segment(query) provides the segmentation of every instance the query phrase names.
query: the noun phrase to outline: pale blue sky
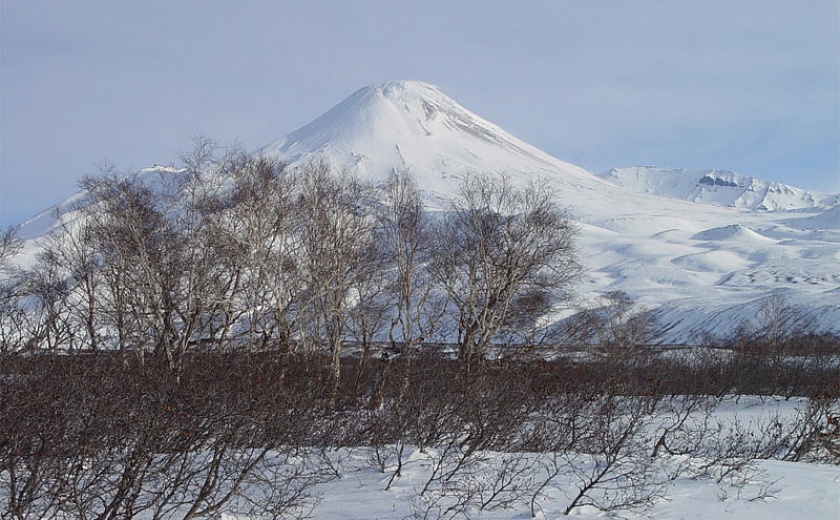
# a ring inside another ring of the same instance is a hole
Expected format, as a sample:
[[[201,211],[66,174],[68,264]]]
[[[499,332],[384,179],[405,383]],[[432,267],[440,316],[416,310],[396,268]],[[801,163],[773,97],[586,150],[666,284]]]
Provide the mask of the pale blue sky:
[[[147,0],[140,2],[1,0],[2,45],[2,122],[0,176],[0,225],[18,223],[75,192],[78,179],[107,158],[126,170],[175,161],[196,134],[254,149],[279,138],[316,118],[360,87],[395,79],[415,79],[434,83],[462,105],[559,158],[598,172],[613,166],[647,165],[693,168],[714,167],[821,191],[840,191],[839,0],[591,1],[429,1],[406,3],[379,1],[293,1]]]

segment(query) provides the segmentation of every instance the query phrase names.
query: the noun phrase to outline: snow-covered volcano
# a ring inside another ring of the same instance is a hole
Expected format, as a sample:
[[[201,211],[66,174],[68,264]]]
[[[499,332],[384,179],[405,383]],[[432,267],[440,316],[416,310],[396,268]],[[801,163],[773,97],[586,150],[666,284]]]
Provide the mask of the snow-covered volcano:
[[[575,185],[601,184],[598,180],[582,168],[562,161],[515,137],[462,107],[435,87],[426,83],[414,81],[395,81],[362,88],[314,121],[283,138],[262,148],[259,153],[274,155],[292,164],[317,158],[326,160],[336,167],[349,169],[362,176],[376,179],[384,178],[394,170],[407,169],[420,179],[430,196],[430,204],[438,200],[433,196],[450,194],[454,179],[465,172],[504,172],[513,178],[523,180],[530,176],[562,176],[565,182]]]
[[[318,158],[373,180],[384,180],[393,170],[408,169],[416,176],[430,207],[439,207],[452,192],[463,172],[504,172],[516,183],[533,177],[544,178],[556,187],[562,204],[568,206],[580,223],[580,259],[589,268],[580,285],[581,302],[607,291],[622,290],[644,306],[656,310],[666,332],[665,342],[694,343],[702,332],[726,333],[757,316],[773,294],[782,294],[799,321],[813,330],[840,332],[840,218],[837,194],[814,194],[789,187],[782,187],[718,171],[664,173],[655,169],[613,170],[600,177],[531,146],[457,104],[434,86],[414,81],[398,81],[363,88],[306,126],[258,150],[294,164]],[[22,236],[35,236],[49,227],[36,218]],[[766,187],[761,197],[756,196],[756,185]]]
[[[757,317],[770,295],[781,293],[800,319],[816,329],[840,332],[840,222],[835,207],[840,196],[814,193],[717,170],[693,172],[650,169],[612,170],[600,177],[548,155],[465,109],[432,85],[407,80],[364,87],[311,123],[260,150],[293,163],[319,158],[377,181],[396,169],[409,169],[418,179],[433,207],[454,190],[458,176],[467,171],[507,173],[512,179],[545,178],[557,188],[562,203],[570,207],[581,223],[581,256],[588,269],[580,288],[583,299],[608,291],[623,290],[646,307],[655,308],[668,333],[664,341],[692,343],[701,331],[725,332]]]

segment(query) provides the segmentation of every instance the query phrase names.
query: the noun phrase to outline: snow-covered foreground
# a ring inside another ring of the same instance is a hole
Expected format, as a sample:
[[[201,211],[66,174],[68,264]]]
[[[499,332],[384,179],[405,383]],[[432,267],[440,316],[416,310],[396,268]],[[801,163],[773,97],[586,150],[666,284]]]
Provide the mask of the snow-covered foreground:
[[[687,519],[789,520],[795,518],[822,519],[840,518],[840,465],[766,459],[713,464],[710,458],[664,455],[641,462],[650,465],[643,481],[633,481],[640,461],[618,460],[618,466],[605,470],[607,458],[565,453],[480,453],[459,469],[457,478],[446,484],[434,477],[446,473],[446,454],[431,448],[406,447],[402,454],[402,470],[396,478],[396,446],[337,449],[328,454],[337,478],[316,486],[311,492],[318,502],[312,513],[315,518],[328,520],[351,519],[456,518],[488,519],[627,518]],[[741,396],[723,400],[711,415],[713,423],[743,432],[750,438],[770,437],[771,423],[792,421],[807,405],[807,400]],[[606,478],[593,484],[592,477],[604,468]],[[251,518],[228,515],[229,520],[247,520]],[[591,489],[581,492],[590,483]]]
[[[443,388],[389,404],[304,411],[307,397],[300,387],[284,408],[290,389],[268,384],[272,373],[261,369],[259,381],[245,379],[254,386],[232,385],[239,391],[226,394],[220,384],[197,388],[192,382],[208,380],[196,374],[158,395],[154,389],[167,383],[144,373],[154,388],[122,389],[108,377],[77,379],[77,388],[59,388],[30,372],[31,388],[11,383],[6,389],[14,407],[5,410],[0,433],[0,518],[37,519],[99,518],[256,520],[285,518],[354,519],[465,518],[483,519],[632,518],[693,519],[832,519],[840,509],[840,409],[836,397],[813,398],[736,395],[653,395],[637,385],[631,393],[548,394],[525,403],[513,387],[521,377],[508,379],[503,398],[490,386],[473,386],[443,399],[443,407],[433,406]],[[211,371],[223,380],[236,379],[220,370]],[[468,403],[453,403],[453,395],[466,395]],[[95,404],[60,399],[67,394]],[[100,385],[113,390],[96,395]],[[101,407],[116,400],[116,408]]]
[[[840,466],[773,460],[756,461],[745,475],[717,482],[709,478],[677,477],[662,489],[664,495],[648,507],[636,510],[622,509],[606,512],[591,506],[578,507],[567,515],[563,511],[578,489],[579,484],[570,473],[558,476],[536,494],[533,489],[525,489],[517,500],[505,506],[492,506],[483,510],[476,505],[450,510],[454,500],[440,497],[423,498],[420,493],[429,477],[434,458],[416,449],[408,450],[401,476],[388,488],[391,473],[381,471],[373,462],[373,448],[337,449],[329,454],[341,476],[307,491],[313,495],[307,506],[291,514],[322,520],[391,520],[421,518],[457,518],[489,520],[553,519],[570,518],[593,519],[622,518],[632,519],[653,518],[668,520],[690,519],[695,520],[787,520],[796,519],[827,520],[840,518]],[[477,483],[483,478],[488,484],[501,463],[512,458],[510,454],[489,453],[475,468]],[[259,520],[264,517],[222,512],[217,518],[221,520]],[[676,456],[663,461],[663,468],[673,469],[686,461]],[[526,455],[550,467],[552,460],[548,454]],[[545,475],[537,472],[530,475],[536,479]],[[150,515],[137,515],[141,520]]]
[[[765,460],[756,463],[750,478],[742,482],[715,482],[710,479],[679,477],[667,485],[666,498],[657,500],[651,508],[636,512],[623,510],[606,513],[591,507],[578,508],[567,515],[562,514],[570,497],[576,490],[574,481],[566,476],[559,477],[535,500],[536,518],[635,518],[686,519],[790,520],[795,518],[820,519],[840,518],[840,466]],[[388,491],[386,487],[390,476],[379,471],[371,464],[372,450],[368,448],[334,453],[339,461],[343,478],[315,487],[320,501],[313,512],[314,518],[325,520],[354,519],[362,520],[385,519],[454,517],[481,519],[532,519],[528,497],[506,508],[481,511],[473,507],[458,516],[451,512],[445,516],[446,503],[438,505],[426,503],[419,495],[429,474],[430,459],[417,451],[412,452],[401,476]],[[496,454],[482,464],[487,473],[506,455]],[[683,462],[675,458],[670,464]],[[228,519],[245,518],[228,515]]]

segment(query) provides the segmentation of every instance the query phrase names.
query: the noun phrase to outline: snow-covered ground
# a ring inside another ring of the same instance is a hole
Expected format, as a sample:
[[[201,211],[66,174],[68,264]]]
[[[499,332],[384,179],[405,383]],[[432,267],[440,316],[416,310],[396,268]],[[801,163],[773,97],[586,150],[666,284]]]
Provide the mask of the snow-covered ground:
[[[699,467],[708,460],[673,456],[663,456],[653,465],[647,485],[660,486],[652,503],[639,509],[620,507],[608,512],[588,505],[575,508],[565,516],[564,511],[584,484],[581,476],[593,468],[581,459],[548,454],[516,454],[489,453],[478,456],[473,466],[465,471],[474,487],[486,486],[474,502],[479,503],[500,488],[488,484],[501,475],[500,467],[508,467],[511,486],[496,497],[496,502],[484,509],[477,505],[450,510],[453,495],[465,496],[460,492],[420,495],[440,454],[432,450],[405,449],[403,473],[389,486],[395,459],[390,459],[386,469],[374,463],[373,448],[333,451],[332,459],[342,478],[316,486],[315,493],[320,499],[314,517],[325,520],[354,519],[448,518],[501,519],[617,518],[777,520],[840,518],[840,466],[768,459],[755,461],[741,471],[721,478],[714,470],[704,474],[687,468]],[[806,405],[805,401],[743,396],[725,400],[712,413],[715,422],[760,436],[775,419],[789,420]],[[590,494],[603,503],[620,500],[627,479],[620,478]],[[545,480],[546,469],[556,467],[557,461],[564,469],[539,490],[534,483]],[[537,462],[519,477],[520,490],[516,488],[514,468]],[[520,495],[508,505],[499,506],[506,492],[509,497]],[[516,463],[518,458],[526,459],[527,463]]]
[[[576,509],[566,516],[563,512],[576,483],[567,476],[558,478],[537,500],[535,506],[536,516],[532,517],[528,499],[504,508],[481,511],[473,507],[456,518],[500,520],[579,518],[655,518],[665,520],[754,520],[829,519],[840,518],[840,467],[834,466],[766,460],[755,464],[753,477],[744,482],[720,483],[707,479],[678,478],[668,485],[666,498],[659,499],[652,507],[639,511],[618,510],[609,514],[590,507]],[[390,489],[386,490],[390,474],[383,474],[372,465],[370,448],[332,454],[341,462],[342,478],[316,487],[320,500],[312,515],[321,520],[385,520],[409,518],[438,518],[447,507],[431,507],[418,496],[428,476],[429,460],[416,450],[411,453],[402,475]],[[503,454],[496,454],[485,462],[483,471],[490,472],[495,460],[503,458]],[[238,518],[229,514],[228,519]]]
[[[474,452],[465,460],[456,443],[444,453],[443,448],[405,446],[400,455],[393,445],[327,449],[312,459],[300,452],[287,452],[278,463],[298,468],[307,459],[305,474],[319,473],[321,483],[300,490],[308,497],[291,513],[324,520],[356,520],[428,518],[457,518],[483,520],[647,518],[668,519],[748,520],[833,519],[840,517],[840,465],[766,459],[754,460],[730,473],[743,460],[734,458],[734,464],[705,467],[711,458],[661,454],[653,457],[649,449],[617,452],[606,477],[588,490],[577,506],[566,512],[580,492],[610,459],[602,453],[594,457],[572,453],[516,453]],[[726,399],[711,412],[711,424],[723,426],[723,432],[741,431],[746,444],[769,442],[761,439],[776,421],[790,421],[807,406],[807,400],[742,396]],[[235,500],[221,507],[216,518],[227,520],[258,520],[262,517],[237,511],[238,506],[251,504]],[[8,473],[0,466],[0,507],[8,501]],[[254,497],[262,493],[255,487],[246,487],[241,494]],[[281,499],[292,487],[271,488]],[[397,457],[402,457],[402,472],[394,478]],[[640,498],[638,505],[626,506],[627,498]],[[186,511],[171,511],[166,517],[178,518]],[[149,510],[137,514],[138,519],[151,518]],[[641,446],[650,448],[644,428],[639,434],[646,440]],[[661,431],[654,421],[649,433]],[[452,470],[452,480],[439,478]],[[258,480],[256,486],[276,485]],[[702,422],[706,416],[703,412],[695,418]],[[280,470],[290,476],[294,471]]]
[[[426,500],[419,494],[427,480],[432,458],[416,449],[408,450],[402,474],[389,488],[390,473],[384,473],[372,463],[373,452],[371,448],[333,450],[330,456],[341,476],[306,491],[312,495],[306,506],[297,511],[320,520],[384,520],[454,518],[486,520],[560,519],[564,518],[601,519],[619,518],[634,519],[653,518],[665,520],[831,520],[840,517],[840,470],[838,466],[768,460],[757,461],[744,479],[737,478],[719,483],[707,478],[678,477],[664,486],[664,495],[647,508],[634,510],[620,509],[607,512],[588,506],[576,508],[567,515],[562,513],[580,485],[572,475],[566,474],[554,478],[548,486],[538,492],[527,490],[520,499],[504,507],[492,506],[483,510],[476,506],[446,512],[453,502],[445,500]],[[488,453],[475,468],[478,477],[492,475],[509,455]],[[219,513],[219,520],[260,520],[261,517],[227,511]],[[549,465],[551,459],[548,455],[530,454],[533,460]],[[673,466],[683,461],[675,459],[669,462]],[[544,475],[535,473],[535,479]],[[138,514],[137,519],[148,518]]]

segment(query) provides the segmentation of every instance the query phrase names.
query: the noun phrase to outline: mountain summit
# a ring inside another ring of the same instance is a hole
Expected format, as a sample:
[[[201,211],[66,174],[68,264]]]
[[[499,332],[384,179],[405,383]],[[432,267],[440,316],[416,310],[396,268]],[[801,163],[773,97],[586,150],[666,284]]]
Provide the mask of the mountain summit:
[[[317,157],[326,160],[336,167],[349,169],[364,177],[377,179],[384,178],[394,169],[408,169],[417,177],[424,188],[433,193],[449,193],[450,183],[447,178],[460,175],[467,171],[504,172],[513,177],[561,175],[569,182],[601,184],[599,180],[583,169],[555,158],[515,137],[461,106],[431,84],[414,81],[393,81],[362,88],[308,125],[261,149],[261,153],[273,155],[291,164]]]

